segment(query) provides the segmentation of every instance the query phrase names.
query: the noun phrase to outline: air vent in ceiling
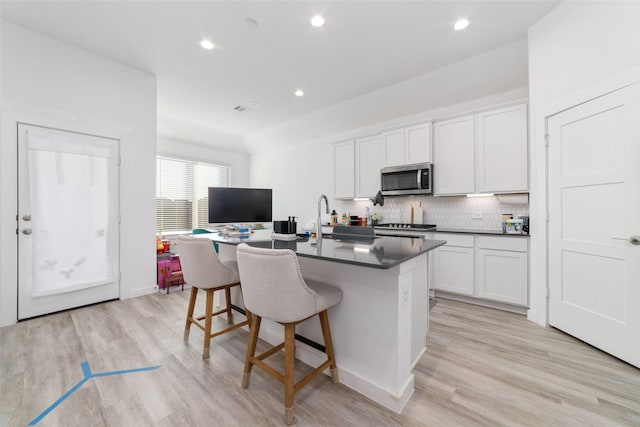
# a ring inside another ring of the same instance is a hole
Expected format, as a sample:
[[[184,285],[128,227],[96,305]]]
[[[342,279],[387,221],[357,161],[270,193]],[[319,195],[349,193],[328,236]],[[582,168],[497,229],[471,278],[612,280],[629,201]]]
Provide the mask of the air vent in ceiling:
[[[233,108],[234,110],[239,112],[252,111],[252,110],[250,107],[242,105],[238,105]]]

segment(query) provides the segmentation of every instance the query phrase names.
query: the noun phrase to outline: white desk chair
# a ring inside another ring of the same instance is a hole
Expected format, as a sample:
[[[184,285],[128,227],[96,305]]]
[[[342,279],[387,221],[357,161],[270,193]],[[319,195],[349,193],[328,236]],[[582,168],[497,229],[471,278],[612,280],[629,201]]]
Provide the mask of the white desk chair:
[[[252,366],[256,365],[285,385],[285,422],[289,425],[296,421],[293,412],[294,396],[301,388],[329,367],[333,381],[338,383],[338,376],[330,330],[327,310],[342,300],[342,290],[320,282],[303,279],[296,254],[287,248],[279,250],[256,248],[241,243],[237,250],[237,257],[245,307],[251,312],[252,318],[242,386],[248,388]],[[319,315],[327,357],[326,361],[304,378],[294,384],[295,332],[295,325],[315,315]],[[283,324],[285,332],[284,342],[255,357],[256,346],[262,317]],[[275,370],[262,360],[284,348],[284,375]]]
[[[184,332],[184,339],[188,340],[191,324],[195,325],[204,331],[204,340],[203,359],[209,358],[211,339],[219,335],[233,330],[248,324],[248,321],[244,321],[213,333],[211,332],[213,317],[226,312],[228,323],[232,323],[231,298],[231,288],[240,285],[236,262],[223,263],[219,259],[210,240],[201,238],[180,236],[177,241],[182,270],[185,282],[192,285]],[[193,317],[197,296],[199,289],[206,291],[205,316]],[[226,308],[213,313],[214,291],[225,290]],[[204,326],[200,321],[205,320]],[[251,316],[247,314],[247,319]]]

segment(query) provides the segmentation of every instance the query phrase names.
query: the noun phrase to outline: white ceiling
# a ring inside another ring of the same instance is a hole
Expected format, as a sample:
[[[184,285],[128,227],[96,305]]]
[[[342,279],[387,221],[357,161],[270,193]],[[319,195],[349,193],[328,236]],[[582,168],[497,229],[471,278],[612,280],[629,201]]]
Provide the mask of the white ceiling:
[[[557,5],[560,1],[343,1],[321,2],[291,1],[119,1],[87,1],[83,2],[29,1],[2,2],[2,18],[155,75],[158,82],[158,131],[161,136],[205,142],[236,141],[249,134],[505,45],[526,37],[528,27]],[[313,28],[308,21],[315,13],[323,14],[327,21],[323,28]],[[452,29],[454,21],[465,16],[472,22],[466,30],[457,32]],[[206,52],[198,45],[202,38],[210,38],[218,47]],[[239,113],[232,109],[237,105],[259,104],[255,111]],[[247,29],[242,21],[247,18],[254,19],[260,25],[254,30]],[[298,98],[292,93],[300,87],[306,96]]]

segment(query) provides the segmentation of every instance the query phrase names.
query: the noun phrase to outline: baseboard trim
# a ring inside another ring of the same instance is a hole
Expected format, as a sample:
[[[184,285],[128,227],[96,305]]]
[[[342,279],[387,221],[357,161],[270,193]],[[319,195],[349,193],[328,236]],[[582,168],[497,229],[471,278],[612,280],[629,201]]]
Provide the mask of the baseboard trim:
[[[120,299],[128,299],[146,295],[157,293],[157,286],[150,286],[146,287],[131,289],[127,290],[127,292],[121,292]]]
[[[486,307],[514,313],[527,316],[528,308],[494,301],[451,293],[445,291],[435,290],[435,297],[437,298],[448,299]]]

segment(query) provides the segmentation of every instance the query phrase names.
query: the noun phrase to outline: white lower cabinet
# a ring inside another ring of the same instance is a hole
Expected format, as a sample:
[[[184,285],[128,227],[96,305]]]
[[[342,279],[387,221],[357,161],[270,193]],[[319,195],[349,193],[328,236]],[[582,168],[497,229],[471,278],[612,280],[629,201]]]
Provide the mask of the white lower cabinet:
[[[473,279],[474,274],[473,265],[473,248],[469,248],[450,246],[445,245],[435,250],[435,265],[434,278],[435,282],[434,286],[436,290],[440,290],[472,296],[474,294]]]
[[[527,305],[527,253],[506,251],[502,250],[478,249],[478,297],[518,305]]]
[[[473,296],[474,294],[474,239],[472,235],[446,234],[436,233],[434,238],[438,240],[446,240],[447,244],[435,250],[434,257],[434,289],[439,290]]]
[[[439,240],[446,240],[447,244],[435,250],[432,265],[433,289],[439,291],[524,307],[528,306],[528,241],[526,237],[510,237],[464,234],[435,233],[431,238]]]

